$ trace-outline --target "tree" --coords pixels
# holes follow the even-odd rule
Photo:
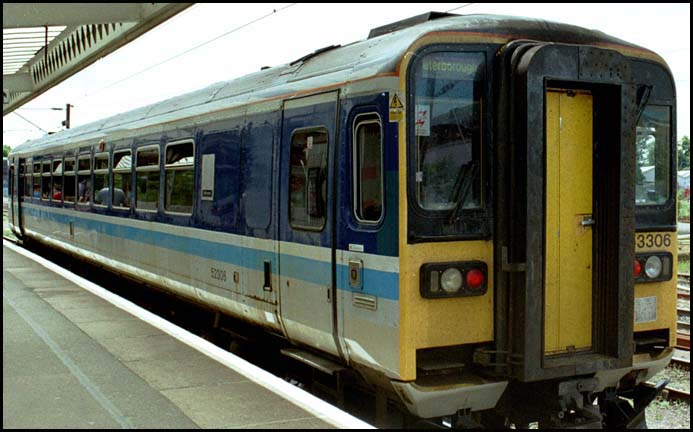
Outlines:
[[[3,145],[3,157],[7,157],[10,151],[11,151],[11,147],[7,145]]]
[[[690,169],[690,141],[688,136],[684,136],[679,142],[677,148],[678,146],[678,170]]]

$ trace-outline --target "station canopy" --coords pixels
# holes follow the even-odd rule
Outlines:
[[[192,5],[191,3],[3,3],[3,117],[89,65],[131,41]]]

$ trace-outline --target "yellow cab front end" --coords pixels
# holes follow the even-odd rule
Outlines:
[[[400,66],[400,99],[405,100],[405,116],[399,123],[400,380],[391,381],[396,392],[413,415],[426,418],[512,419],[516,425],[539,419],[544,424],[565,425],[567,414],[602,422],[604,413],[623,408],[610,396],[637,386],[663,368],[671,358],[676,335],[676,234],[671,209],[675,209],[673,148],[675,100],[670,74],[657,56],[646,51],[620,47],[583,47],[527,41],[510,41],[504,36],[442,32],[429,34],[410,47]],[[550,66],[546,58],[558,58],[557,64],[576,64],[574,69]],[[614,425],[632,422],[639,413],[631,412]],[[604,74],[598,70],[606,62],[619,73]],[[598,406],[585,406],[598,395],[605,400]],[[636,400],[655,397],[650,392]]]

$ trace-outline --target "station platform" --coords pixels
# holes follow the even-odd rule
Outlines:
[[[264,429],[287,428],[373,428],[367,424],[284,381],[126,301],[106,292],[98,293],[99,287],[40,258],[26,257],[29,253],[3,241],[3,428],[231,428]]]

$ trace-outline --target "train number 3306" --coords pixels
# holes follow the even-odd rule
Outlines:
[[[638,248],[650,247],[667,247],[671,246],[671,234],[638,234],[636,237],[636,244]]]

